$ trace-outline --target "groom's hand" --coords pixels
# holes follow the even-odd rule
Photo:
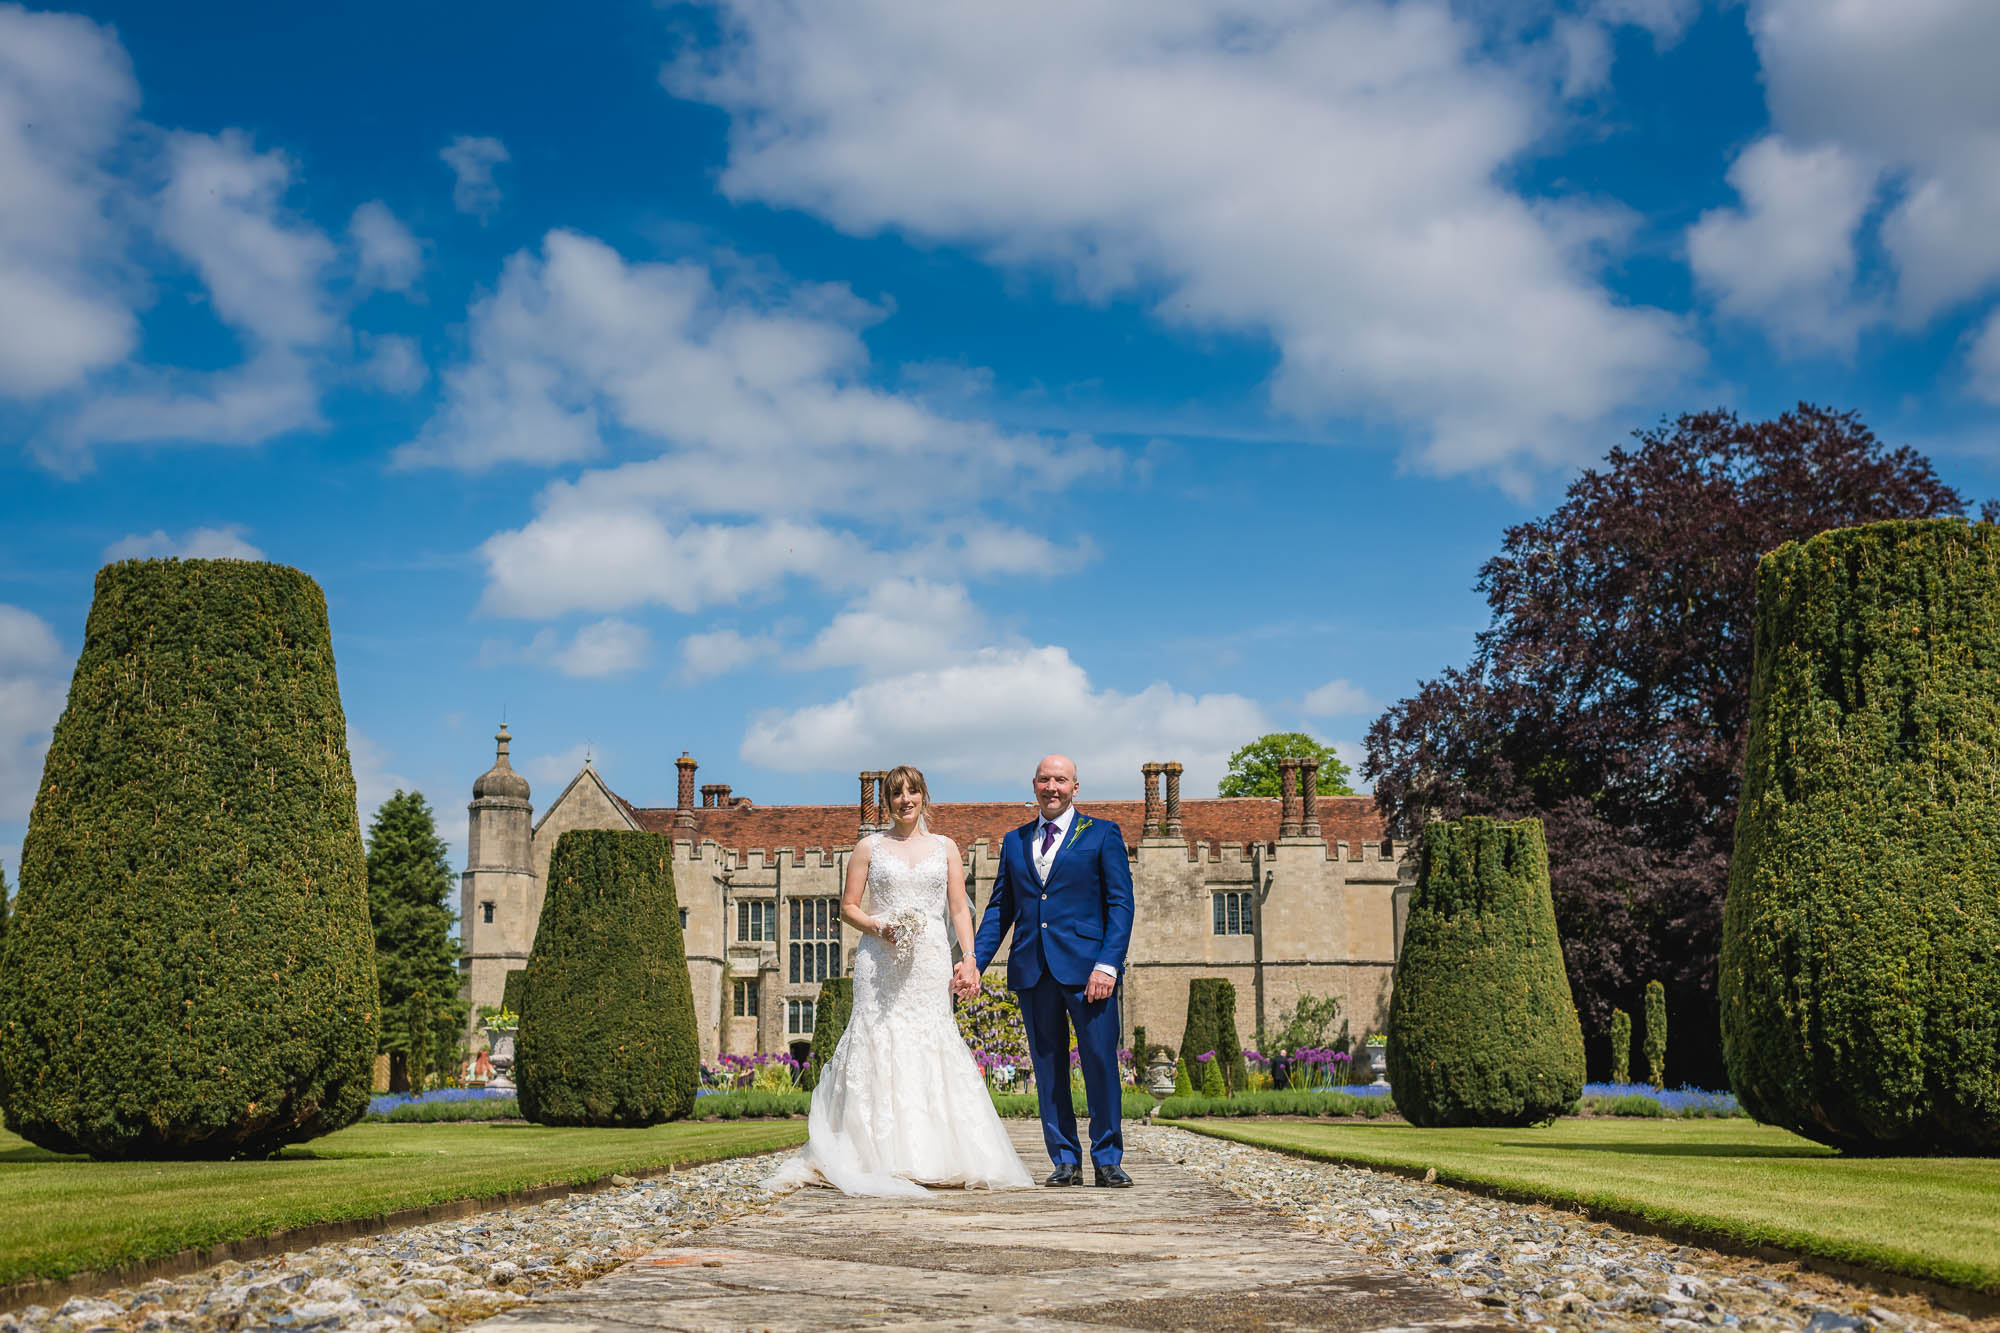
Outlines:
[[[969,959],[961,959],[954,968],[952,987],[953,994],[960,997],[968,997],[978,992],[981,987],[981,980],[977,969]]]
[[[1084,988],[1084,997],[1087,1002],[1100,1002],[1110,997],[1115,989],[1116,981],[1112,976],[1102,971],[1093,970]]]

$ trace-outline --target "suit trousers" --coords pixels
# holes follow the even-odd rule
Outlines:
[[[1015,993],[1021,1006],[1036,1083],[1046,1145],[1052,1164],[1080,1164],[1081,1158],[1070,1080],[1070,1027],[1073,1023],[1090,1120],[1091,1162],[1101,1167],[1122,1162],[1122,1092],[1117,1051],[1121,1033],[1119,1004],[1122,986],[1101,1002],[1086,1001],[1083,987],[1070,988],[1045,971],[1035,985]]]

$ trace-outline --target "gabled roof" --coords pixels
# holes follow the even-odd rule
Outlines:
[[[856,802],[839,805],[740,805],[694,809],[697,839],[711,839],[730,850],[851,847],[857,840],[860,811]],[[1239,846],[1276,841],[1280,832],[1280,801],[1275,798],[1184,798],[1181,802],[1183,833],[1190,845],[1202,842]],[[929,826],[964,847],[984,840],[996,843],[1008,832],[1034,819],[1034,806],[1022,801],[938,804]],[[1362,842],[1381,842],[1387,833],[1372,796],[1322,797],[1317,801],[1322,833],[1329,844],[1344,840],[1358,857]],[[1139,800],[1079,801],[1078,810],[1118,823],[1128,846],[1135,847],[1143,831],[1143,802]],[[644,830],[678,835],[674,807],[639,808],[621,800],[629,816]]]
[[[587,759],[584,765],[565,787],[561,793],[545,807],[540,818],[535,821],[532,832],[537,833],[550,814],[560,806],[580,783],[587,783],[596,787],[613,807],[623,813],[635,831],[642,831],[646,827],[633,818],[634,809],[630,804],[611,790]]]

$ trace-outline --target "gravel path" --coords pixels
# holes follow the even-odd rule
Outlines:
[[[610,1189],[329,1244],[246,1263],[231,1261],[192,1274],[70,1300],[55,1309],[38,1306],[0,1315],[0,1333],[81,1333],[96,1329],[135,1333],[225,1333],[259,1328],[311,1333],[337,1329],[382,1333],[441,1333],[506,1310],[532,1297],[580,1285],[637,1256],[772,1204],[774,1198],[758,1187],[779,1156],[768,1154],[704,1165]]]
[[[1426,1278],[1523,1324],[1573,1333],[1729,1328],[1751,1333],[1919,1333],[2000,1328],[2000,1320],[1973,1321],[1940,1309],[1921,1296],[1890,1295],[1785,1264],[1743,1259],[1627,1232],[1552,1208],[1508,1203],[1358,1167],[1318,1163],[1165,1127],[1127,1124],[1127,1143],[1176,1161],[1241,1196],[1280,1211],[1347,1245],[1377,1256],[1385,1267]]]

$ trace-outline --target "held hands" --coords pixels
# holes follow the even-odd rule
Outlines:
[[[956,998],[967,998],[978,993],[981,987],[981,980],[979,972],[970,959],[962,959],[955,965],[951,986],[951,993]]]

